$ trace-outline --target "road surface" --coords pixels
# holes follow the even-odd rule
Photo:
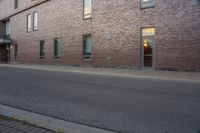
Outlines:
[[[117,131],[123,133],[200,133],[200,83],[196,82],[191,82],[172,80],[166,80],[124,77],[89,74],[64,72],[58,72],[39,70],[14,68],[4,67],[0,67],[0,104],[7,105],[57,118],[81,124]]]

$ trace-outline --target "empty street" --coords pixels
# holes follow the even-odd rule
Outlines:
[[[59,72],[39,70],[14,68],[8,67],[0,67],[0,104],[6,105],[22,109],[72,122],[110,130],[122,133],[200,133],[200,83],[174,80],[136,78],[115,76],[111,76],[79,73],[67,72]]]

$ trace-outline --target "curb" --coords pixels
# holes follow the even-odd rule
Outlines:
[[[22,121],[26,121],[32,124],[48,129],[56,131],[62,131],[65,133],[116,133],[116,132],[104,130],[105,129],[94,128],[96,127],[91,127],[83,125],[70,122],[69,122],[46,116],[31,112],[19,109],[18,109],[8,106],[0,104],[0,114],[1,114],[5,116],[15,118]]]
[[[177,81],[194,82],[200,83],[200,78],[196,78],[187,77],[187,76],[182,78],[180,77],[167,76],[159,75],[149,75],[133,74],[135,73],[130,74],[117,72],[99,71],[92,71],[77,69],[69,69],[71,70],[64,68],[57,68],[54,66],[51,67],[47,66],[36,66],[18,65],[2,64],[4,65],[0,65],[1,68],[1,66],[4,67],[16,68],[27,69],[41,70],[50,71],[65,72],[78,73],[87,74],[91,74],[107,76],[115,76],[120,77],[137,78],[152,79],[165,80],[169,80],[173,81],[173,80]],[[200,73],[199,74],[200,76]]]

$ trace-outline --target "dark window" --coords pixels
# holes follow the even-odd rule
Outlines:
[[[16,43],[14,46],[14,58],[17,59],[18,55],[18,45]]]
[[[61,54],[60,49],[61,45],[60,38],[55,38],[54,41],[54,57],[55,59],[59,59],[60,57],[60,52]]]
[[[92,41],[91,36],[89,33],[88,35],[84,35],[83,38],[83,59],[86,60],[91,60],[92,50]]]
[[[193,0],[195,4],[200,5],[200,0]]]
[[[145,8],[154,7],[155,2],[154,1],[156,0],[140,0],[141,4],[141,8]]]
[[[84,0],[84,19],[87,19],[92,17],[92,0]]]
[[[31,14],[28,14],[27,17],[27,32],[30,32],[31,30]]]
[[[33,29],[34,31],[38,29],[38,12],[34,12],[33,15]]]
[[[15,9],[19,8],[18,7],[18,0],[15,0],[15,4],[13,5],[15,5]]]
[[[45,57],[45,41],[43,40],[41,41],[40,42],[40,59],[44,59]]]

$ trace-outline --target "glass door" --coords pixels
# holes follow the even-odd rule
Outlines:
[[[155,29],[153,28],[145,28],[143,29],[142,30],[142,61],[143,67],[153,67],[154,65],[154,48],[155,44],[154,41]]]

